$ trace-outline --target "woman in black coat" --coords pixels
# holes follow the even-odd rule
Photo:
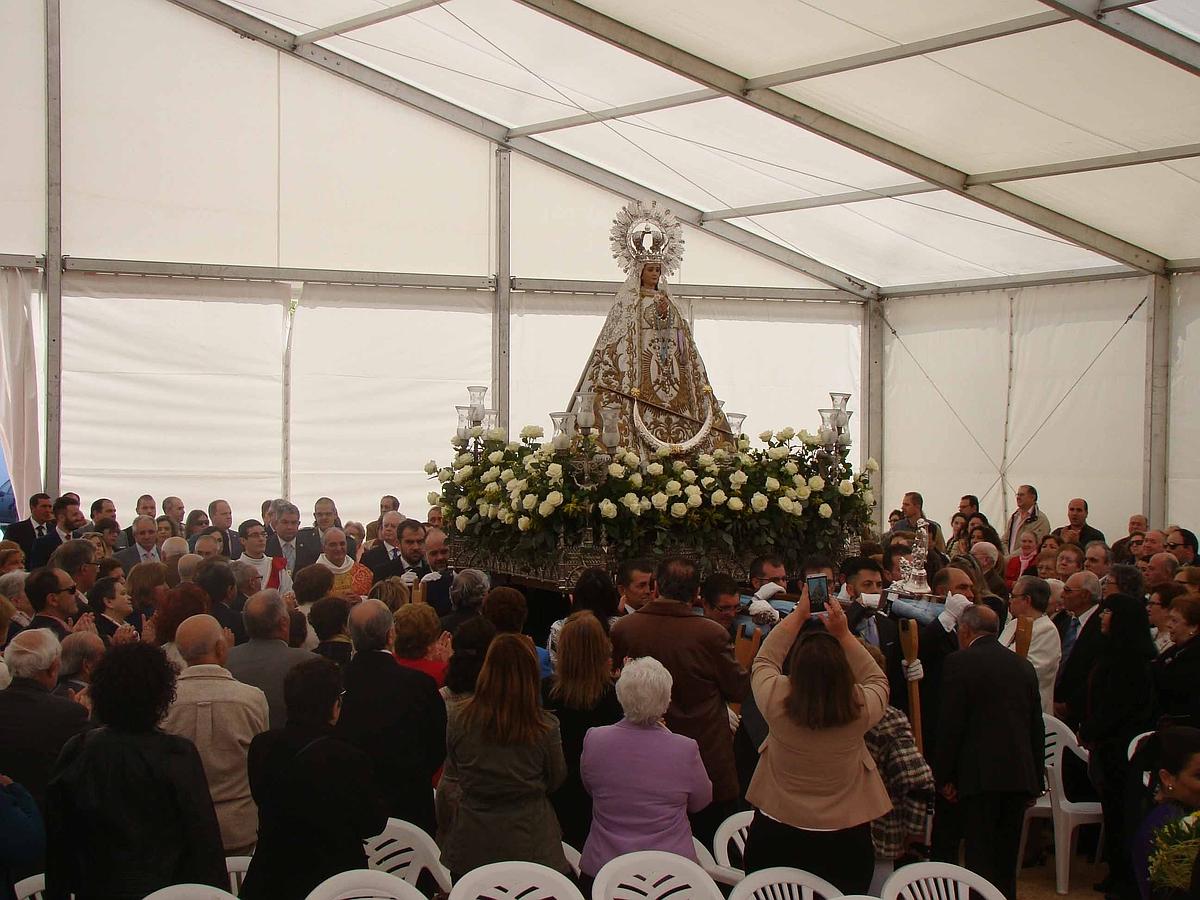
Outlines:
[[[1101,630],[1105,638],[1099,657],[1090,677],[1087,710],[1080,729],[1081,742],[1090,750],[1089,775],[1100,796],[1104,818],[1105,854],[1110,871],[1104,882],[1106,895],[1122,898],[1137,897],[1129,848],[1133,830],[1138,823],[1127,816],[1125,786],[1129,771],[1127,749],[1131,739],[1150,728],[1154,698],[1151,665],[1155,652],[1144,605],[1138,600],[1122,593],[1103,599],[1099,613]]]
[[[47,850],[47,900],[65,900],[71,893],[78,900],[137,900],[161,888],[183,882],[228,887],[221,837],[200,755],[191,741],[156,728],[175,696],[175,671],[161,648],[138,641],[111,647],[94,670],[89,690],[95,719],[104,726],[75,736],[63,748],[48,784],[46,799]]]
[[[388,814],[373,780],[371,762],[365,754],[332,735],[341,707],[342,679],[338,665],[322,656],[295,666],[284,679],[284,694],[289,719],[284,727],[257,735],[249,746],[248,769],[251,791],[259,811],[259,840],[239,895],[243,899],[302,900],[322,881],[340,872],[368,867],[362,841],[384,831]]]
[[[1155,660],[1152,667],[1157,697],[1157,710],[1160,717],[1164,717],[1172,724],[1200,727],[1200,640],[1196,640],[1200,626],[1200,599],[1182,595],[1172,601],[1168,612],[1167,625],[1174,643]]]

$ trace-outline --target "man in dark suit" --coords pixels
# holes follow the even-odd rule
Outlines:
[[[211,526],[219,530],[222,543],[222,555],[231,560],[240,557],[242,550],[239,537],[232,523],[232,511],[228,502],[221,499],[210,501],[208,510]]]
[[[29,563],[35,543],[52,529],[54,521],[53,500],[48,494],[39,492],[29,498],[30,518],[11,524],[5,529],[4,538],[18,543],[25,555],[27,569],[31,568]]]
[[[383,570],[392,560],[400,557],[399,533],[401,525],[407,522],[399,512],[389,511],[383,515],[375,544],[363,554],[360,562],[370,568],[375,581],[379,581]]]
[[[432,677],[399,665],[392,654],[395,636],[392,612],[379,600],[368,599],[355,606],[350,613],[350,628],[355,653],[344,671],[345,695],[335,734],[365,753],[374,762],[376,778],[391,817],[405,819],[432,834],[436,828],[431,778],[445,760],[446,709]]]
[[[1100,629],[1099,603],[1101,591],[1099,581],[1092,572],[1076,572],[1067,579],[1062,598],[1064,607],[1072,616],[1064,624],[1062,635],[1062,656],[1055,686],[1053,714],[1074,730],[1078,729],[1086,712],[1089,680],[1104,640]]]
[[[287,709],[284,697],[284,682],[287,675],[296,665],[315,658],[315,654],[301,648],[289,646],[290,614],[278,591],[272,589],[262,591],[248,598],[243,613],[248,640],[230,649],[225,666],[238,681],[259,688],[266,696],[271,727],[278,729],[287,724]]]
[[[154,518],[138,514],[131,526],[133,539],[129,546],[115,554],[115,558],[120,562],[124,571],[128,574],[133,567],[143,562],[157,562],[161,561],[157,545],[157,526]]]
[[[974,605],[963,612],[956,627],[960,650],[945,659],[941,716],[934,768],[941,796],[960,808],[966,848],[966,867],[990,880],[1009,900],[1016,900],[1017,852],[1026,808],[1044,789],[1044,730],[1037,676],[1032,664],[998,643],[998,619],[994,611],[983,605]]]
[[[232,608],[237,595],[237,581],[229,562],[219,559],[201,561],[192,581],[209,596],[212,616],[225,628],[229,628],[234,636],[235,644],[239,645],[246,642],[247,634],[242,614]]]
[[[157,504],[153,496],[145,494],[139,497],[136,503],[135,512],[137,516],[146,516],[154,520],[157,514]],[[134,534],[136,521],[122,531],[121,539],[123,547],[133,547],[136,539]]]
[[[887,663],[885,672],[888,676],[890,689],[889,704],[907,713],[908,705],[908,692],[903,665],[903,654],[899,638],[899,627],[896,621],[882,615],[875,616],[867,615],[854,628],[854,633],[868,643],[880,649]],[[845,586],[847,598],[869,609],[878,609],[882,590],[883,571],[881,565],[866,557],[855,557],[846,561],[841,568],[846,578]]]
[[[9,687],[0,692],[0,771],[27,789],[40,807],[44,806],[45,791],[51,770],[64,744],[76,734],[90,727],[87,710],[76,701],[53,695],[61,667],[61,649],[58,640],[46,630],[31,628],[16,636],[6,649],[5,658],[13,679]]]
[[[79,616],[77,586],[74,580],[65,572],[60,569],[45,567],[30,573],[25,583],[25,594],[35,612],[28,627],[32,629],[46,628],[60,641],[73,631],[75,627],[87,628],[87,623],[93,621],[93,617],[86,613],[83,621],[76,621]]]
[[[424,557],[431,573],[427,582],[426,602],[441,616],[449,614],[452,610],[449,592],[456,571],[448,567],[449,550],[446,544],[445,532],[437,528],[429,528],[426,533],[424,548]]]
[[[30,570],[45,566],[56,548],[69,540],[76,529],[81,527],[86,521],[77,501],[71,496],[64,495],[55,500],[52,507],[54,522],[52,527],[46,528],[46,536],[36,539],[31,553],[27,558],[27,563]]]
[[[426,528],[423,523],[411,519],[403,521],[398,530],[399,554],[381,567],[378,571],[372,570],[376,581],[395,576],[401,577],[410,587],[431,571],[424,557],[424,546],[426,534]]]
[[[1051,533],[1060,539],[1064,543],[1071,543],[1083,548],[1095,541],[1106,543],[1103,533],[1086,522],[1089,510],[1086,500],[1082,498],[1074,498],[1069,501],[1067,509],[1068,524],[1054,529]]]
[[[279,499],[272,502],[273,530],[269,536],[265,552],[267,556],[282,557],[286,560],[288,571],[294,576],[302,566],[298,565],[299,549],[299,531],[300,513],[298,507],[286,500]]]
[[[321,497],[314,503],[314,525],[300,530],[297,536],[296,571],[315,563],[323,551],[325,532],[331,528],[341,528],[336,506],[331,498]],[[347,555],[353,559],[356,555],[357,545],[353,538],[347,535]]]

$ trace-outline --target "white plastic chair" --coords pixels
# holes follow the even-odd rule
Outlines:
[[[1076,850],[1077,830],[1081,825],[1104,822],[1099,801],[1072,801],[1066,798],[1063,785],[1062,766],[1065,753],[1069,750],[1086,763],[1089,757],[1088,751],[1081,747],[1070,728],[1060,720],[1050,714],[1043,714],[1047,735],[1047,769],[1055,848],[1056,892],[1065,896],[1069,890],[1070,865]]]
[[[220,889],[211,886],[196,884],[181,884],[161,888],[146,896],[143,900],[237,900],[235,895]]]
[[[449,900],[507,900],[514,897],[523,900],[584,900],[583,896],[567,876],[550,868],[533,863],[518,861],[508,861],[486,865],[475,869],[460,878],[449,895]]]
[[[424,896],[412,885],[400,878],[385,872],[366,869],[361,869],[339,873],[327,879],[311,891],[306,900],[425,900]]]
[[[234,896],[238,895],[251,861],[252,856],[235,856],[226,858],[226,870],[229,877],[230,891]]]
[[[1132,739],[1127,749],[1127,758],[1131,761],[1141,742],[1146,738],[1155,733],[1150,731],[1138,735]],[[1151,773],[1148,771],[1143,771],[1142,776],[1142,780],[1145,787],[1149,788],[1151,780]]]
[[[673,900],[724,900],[714,880],[697,864],[681,856],[661,851],[638,851],[614,858],[604,865],[596,875],[593,888],[592,900],[659,900],[668,896]]]
[[[43,900],[43,893],[45,889],[45,874],[36,874],[20,880],[13,886],[17,900]]]
[[[772,867],[749,874],[734,887],[728,900],[829,900],[843,897],[841,891],[821,878],[803,870],[787,867]]]
[[[745,872],[739,869],[720,865],[709,851],[697,838],[693,837],[693,845],[697,860],[703,870],[717,883],[732,886],[740,882],[745,876]]]
[[[730,850],[731,843],[736,846],[740,855],[744,860],[744,855],[747,835],[754,815],[753,811],[742,811],[733,814],[723,821],[715,833],[713,845],[713,854],[717,864],[733,871],[741,871],[732,865]]]
[[[567,862],[571,869],[573,874],[578,878],[580,874],[581,853],[573,847],[564,841],[562,844],[562,849]]]
[[[1055,757],[1059,744],[1058,732],[1050,728],[1049,723],[1045,721],[1048,717],[1044,714],[1045,733],[1044,744],[1044,765],[1047,787],[1041,796],[1025,811],[1016,862],[1017,873],[1019,877],[1024,859],[1030,821],[1036,818],[1052,818],[1052,806],[1050,796],[1050,768],[1055,765]]]
[[[972,890],[986,900],[1005,900],[1004,895],[985,878],[967,869],[947,863],[933,862],[924,862],[903,866],[885,883],[881,894],[882,900],[970,900]]]
[[[434,841],[424,830],[413,824],[396,818],[389,818],[384,831],[364,843],[369,869],[395,875],[415,887],[422,872],[429,872],[442,891],[449,892],[451,888],[450,872],[440,863],[440,853]]]

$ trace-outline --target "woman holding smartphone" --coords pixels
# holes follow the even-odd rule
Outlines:
[[[892,809],[888,793],[864,742],[864,734],[879,722],[888,706],[889,680],[850,631],[844,611],[836,600],[825,603],[824,628],[811,623],[808,585],[793,613],[781,621],[765,639],[752,667],[752,688],[755,700],[771,728],[746,798],[756,810],[747,838],[745,857],[747,872],[777,866],[794,866],[821,876],[847,894],[865,894],[869,888],[875,863],[869,823]]]

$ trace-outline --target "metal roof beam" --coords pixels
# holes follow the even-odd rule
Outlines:
[[[507,141],[507,127],[315,43],[296,46],[293,34],[219,0],[168,0],[174,4],[266,45],[492,141],[502,144],[587,182],[630,198],[654,199],[671,208],[683,222],[702,228],[702,211],[586,161],[527,137]],[[872,284],[782,245],[725,222],[716,222],[704,228],[708,232],[736,245],[862,298],[876,297],[879,289]]]
[[[524,4],[583,32],[779,118],[925,180],[1122,263],[1147,272],[1162,274],[1166,268],[1165,258],[1084,223],[989,184],[972,186],[966,185],[967,173],[770,89],[751,89],[746,78],[573,0],[517,0]]]
[[[545,121],[511,129],[507,134],[511,138],[544,133],[667,109],[679,107],[720,97],[720,93],[710,90],[699,90],[656,99]]]
[[[771,214],[781,212],[826,207],[938,191],[941,187],[924,182],[915,182],[873,189],[860,190],[793,200],[716,210],[704,213],[703,217],[705,222]]]
[[[408,0],[408,2],[395,5],[302,34],[295,38],[294,46],[300,46],[397,18],[441,4],[446,0]]]
[[[1143,278],[1143,273],[1124,266],[1110,266],[1057,271],[1053,272],[898,285],[881,288],[882,298],[888,300],[905,297],[1004,289],[1129,278]]]
[[[1191,73],[1200,75],[1200,44],[1136,12],[1091,0],[1039,0],[1044,4]],[[1119,4],[1120,7],[1133,4]]]

